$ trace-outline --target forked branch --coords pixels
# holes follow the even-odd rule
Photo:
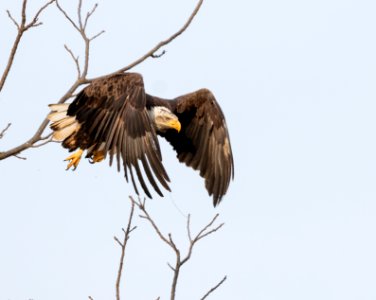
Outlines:
[[[72,57],[76,65],[76,67],[79,71],[78,77],[87,83],[86,77],[88,72],[89,66],[89,61],[90,47],[91,41],[99,36],[105,32],[103,30],[91,37],[87,36],[86,27],[89,19],[93,14],[98,6],[96,3],[91,11],[87,12],[86,17],[83,24],[82,19],[82,0],[78,0],[77,17],[78,21],[76,22],[71,18],[67,12],[63,9],[58,0],[56,0],[56,6],[64,16],[76,30],[81,36],[85,44],[85,53],[84,66],[81,72],[78,62],[78,58],[76,58],[66,45],[65,47]]]
[[[39,22],[39,18],[42,13],[48,6],[52,4],[56,0],[51,0],[41,7],[37,12],[29,23],[27,23],[26,13],[27,5],[27,0],[23,0],[22,8],[21,13],[21,20],[19,24],[12,15],[8,9],[7,14],[9,18],[17,28],[17,34],[10,52],[7,63],[0,80],[0,93],[3,88],[12,66],[14,61],[19,44],[24,33],[32,27],[36,27],[42,25],[42,22]]]
[[[145,199],[143,202],[139,197],[137,201],[134,198],[130,197],[131,201],[138,207],[141,213],[140,217],[148,221],[149,222],[159,238],[172,249],[175,254],[175,262],[174,266],[168,264],[173,272],[173,276],[170,295],[170,300],[174,300],[176,295],[176,290],[179,276],[181,268],[191,257],[194,247],[200,240],[214,233],[224,226],[224,222],[214,227],[214,224],[217,219],[219,215],[215,215],[211,221],[205,226],[192,238],[191,230],[190,225],[190,215],[188,215],[187,222],[187,232],[189,241],[189,245],[186,256],[181,256],[181,251],[174,241],[171,233],[166,235],[162,233],[156,223],[147,210],[145,204],[146,204]],[[214,287],[205,295],[203,299],[207,297],[225,281],[226,277],[222,281]]]

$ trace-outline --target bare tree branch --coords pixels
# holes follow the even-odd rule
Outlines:
[[[177,285],[181,267],[190,259],[193,251],[194,247],[198,241],[206,237],[220,229],[224,224],[224,222],[213,228],[213,226],[219,215],[217,213],[210,222],[199,231],[197,235],[193,239],[192,236],[190,226],[190,215],[188,215],[187,222],[187,231],[190,244],[186,255],[182,259],[181,251],[173,240],[171,232],[166,237],[161,231],[147,210],[145,204],[145,199],[143,203],[139,197],[137,202],[134,198],[130,197],[131,201],[138,207],[142,214],[141,213],[140,217],[148,221],[151,225],[160,239],[170,247],[174,251],[175,255],[175,266],[173,267],[168,262],[168,265],[173,272],[173,277],[171,286],[170,299],[173,300],[175,299]],[[212,290],[214,290],[218,287],[216,287]]]
[[[132,200],[131,203],[131,207],[130,214],[128,220],[128,224],[126,230],[122,229],[124,233],[124,237],[123,242],[119,242],[121,241],[115,236],[114,238],[116,242],[120,245],[121,249],[121,254],[118,272],[116,283],[116,300],[120,300],[120,283],[123,270],[124,261],[126,246],[127,246],[127,242],[130,237],[130,233],[137,228],[135,227],[131,228],[134,211],[135,204]]]
[[[217,284],[206,293],[200,300],[204,300],[205,299],[220,286],[222,285],[227,278],[227,276],[223,276],[225,277]]]
[[[36,27],[41,25],[42,23],[37,21],[42,12],[51,4],[56,0],[52,0],[48,2],[39,9],[32,19],[31,23],[26,24],[26,12],[27,0],[23,0],[21,15],[21,22],[19,25],[17,22],[12,16],[10,12],[7,10],[8,16],[16,26],[18,31],[8,58],[7,64],[3,73],[0,80],[0,92],[1,92],[5,83],[12,66],[19,44],[23,35],[26,31],[32,27]]]

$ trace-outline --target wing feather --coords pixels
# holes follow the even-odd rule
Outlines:
[[[167,182],[169,181],[167,174],[162,164],[160,149],[155,131],[146,108],[146,96],[141,75],[134,73],[126,73],[95,81],[78,94],[75,100],[69,105],[67,114],[79,123],[79,129],[69,141],[69,145],[74,145],[75,148],[87,149],[87,157],[93,157],[97,151],[103,151],[105,157],[109,155],[109,162],[111,166],[115,157],[117,161],[117,169],[120,170],[121,160],[124,170],[124,176],[128,182],[128,171],[136,193],[139,194],[135,177],[139,178],[138,182],[147,196],[151,198],[151,194],[144,176],[159,195],[163,196],[155,177],[161,185],[169,190]],[[56,107],[62,109],[64,107]]]
[[[234,175],[234,167],[229,135],[227,129],[225,118],[218,103],[217,103],[213,94],[207,88],[179,97],[172,101],[173,112],[177,115],[182,126],[180,133],[173,131],[168,131],[162,134],[172,145],[176,151],[179,161],[199,171],[201,176],[205,178],[205,186],[208,191],[209,195],[213,195],[213,202],[216,206],[228,190],[229,184]]]

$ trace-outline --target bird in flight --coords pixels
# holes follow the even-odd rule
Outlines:
[[[62,142],[63,147],[74,153],[67,158],[68,164],[67,169],[76,169],[83,154],[93,163],[97,163],[109,156],[110,167],[115,158],[119,172],[123,165],[126,180],[131,179],[135,192],[139,196],[138,183],[148,198],[152,198],[145,177],[157,194],[163,196],[160,185],[170,192],[168,183],[170,180],[162,163],[162,157],[157,135],[165,138],[176,152],[179,161],[196,170],[205,180],[205,186],[216,207],[228,190],[230,181],[234,176],[234,166],[230,140],[224,115],[213,94],[206,88],[169,100],[149,95],[145,91],[142,75],[135,73],[123,73],[95,80],[78,94],[72,103],[54,104],[49,105],[51,111],[47,118],[52,122],[50,126],[53,131],[53,140]]]

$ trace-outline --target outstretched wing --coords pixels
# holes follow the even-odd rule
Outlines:
[[[122,161],[127,182],[129,172],[135,191],[139,194],[135,181],[134,170],[146,195],[151,197],[140,167],[140,162],[150,183],[158,194],[163,196],[154,177],[169,191],[168,183],[169,179],[163,166],[160,149],[155,130],[150,120],[145,106],[146,100],[143,82],[141,75],[134,73],[126,73],[95,81],[83,90],[69,106],[67,114],[76,118],[80,125],[78,132],[64,140],[62,145],[72,150],[78,147],[87,150],[87,157],[92,157],[99,153],[105,156],[109,155],[110,166],[116,156],[118,171]]]
[[[220,107],[216,101],[214,96],[208,89],[203,89],[196,92],[176,98],[171,104],[172,109],[179,119],[182,128],[179,133],[170,130],[163,135],[172,145],[176,151],[178,159],[194,169],[200,171],[200,175],[205,179],[205,185],[210,195],[213,195],[213,202],[215,207],[221,201],[222,197],[227,191],[230,181],[234,176],[234,166],[232,153],[229,136],[225,119]]]

